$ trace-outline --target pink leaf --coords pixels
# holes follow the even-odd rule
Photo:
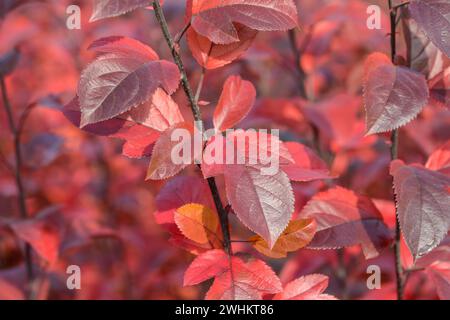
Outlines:
[[[267,132],[252,130],[243,130],[239,129],[229,133],[225,137],[221,134],[217,134],[210,139],[204,151],[202,167],[202,171],[205,178],[222,175],[227,164],[231,164],[262,165],[267,170],[278,170],[277,165],[286,165],[294,162],[290,154],[285,145],[281,142],[277,136]],[[272,169],[268,166],[272,164]]]
[[[375,53],[368,57],[366,64],[366,76],[364,80],[364,100],[366,112],[366,120],[367,134],[372,134],[391,131],[396,129],[406,124],[415,118],[421,111],[428,101],[429,95],[428,87],[424,76],[407,68],[395,66],[391,63],[385,60],[381,62],[380,53]]]
[[[151,6],[153,1],[149,0],[94,0],[94,11],[90,19],[91,22],[107,18],[114,17],[125,14],[133,10],[146,7]],[[161,6],[164,0],[160,0]]]
[[[292,142],[283,143],[287,148],[294,161],[293,163],[285,164],[281,165],[281,169],[287,174],[290,180],[302,182],[325,179],[331,179],[327,165],[310,149],[300,143]]]
[[[292,0],[282,0],[278,1],[268,0],[247,0],[244,2],[241,0],[192,0],[189,6],[192,10],[192,26],[198,33],[206,37],[214,43],[221,44],[228,44],[239,41],[239,36],[234,23],[239,23],[255,30],[262,31],[283,31],[297,27],[297,10],[295,4]]]
[[[281,282],[272,270],[263,262],[259,260],[254,260],[246,262],[235,256],[229,257],[223,250],[212,250],[198,256],[192,263],[186,271],[184,281],[184,285],[195,285],[205,281],[211,278],[215,278],[213,284],[209,290],[206,297],[207,299],[224,300],[257,300],[262,299],[262,294],[271,294],[281,292]]]
[[[276,294],[273,299],[276,300],[336,300],[336,297],[326,294],[322,293],[327,289],[329,280],[327,276],[322,275],[318,274],[314,274],[301,277],[287,284],[283,291],[283,292]]]
[[[121,36],[112,36],[108,37],[102,38],[96,40],[89,46],[88,50],[91,50],[100,54],[106,54],[110,53],[114,54],[133,55],[141,57],[142,59],[153,60],[159,60],[159,56],[157,54],[153,49],[137,40]]]
[[[413,255],[414,260],[426,254],[439,245],[447,234],[450,224],[450,197],[449,192],[450,178],[441,173],[429,170],[417,165],[406,165],[400,160],[392,161],[390,171],[394,179],[394,188],[396,196],[397,210],[401,229],[410,250]]]
[[[121,117],[146,126],[156,130],[162,132],[179,123],[184,122],[184,119],[180,111],[178,104],[162,89],[158,88],[153,95],[152,99],[146,102],[126,113],[120,116]]]
[[[275,244],[278,238],[288,225],[294,211],[294,197],[291,185],[289,179],[285,173],[279,169],[275,175],[263,175],[260,170],[261,168],[256,166],[236,165],[228,165],[225,169],[225,183],[227,196],[230,203],[238,218],[250,229],[261,236],[268,243],[270,248]]]
[[[216,277],[206,296],[207,300],[261,300],[264,294],[272,294],[280,292],[282,288],[281,283],[279,279],[270,267],[260,260],[255,260],[245,263],[237,257],[232,257],[231,269]]]
[[[184,286],[189,286],[196,285],[205,281],[211,278],[213,278],[229,270],[229,259],[232,259],[222,250],[211,250],[199,256],[194,260],[186,271],[184,277]]]
[[[219,131],[224,131],[235,126],[239,122],[248,114],[255,102],[256,96],[256,90],[251,82],[243,80],[238,76],[231,76],[226,81],[214,114],[214,127]]]
[[[201,150],[196,150],[195,145],[195,139],[201,139],[201,135],[194,128],[192,124],[185,122],[175,125],[164,132],[155,144],[150,164],[147,173],[147,179],[156,180],[161,180],[169,178],[177,174],[189,165],[194,163],[194,159],[199,159],[201,155]],[[188,135],[187,137],[182,136],[181,138],[177,135],[180,141],[173,141],[174,132],[178,132]],[[174,156],[180,157],[175,161]]]
[[[369,198],[355,194],[353,191],[340,187],[336,187],[325,192],[320,193],[313,197],[303,209],[299,216],[302,218],[314,218],[317,223],[317,233],[308,247],[314,249],[333,249],[360,244],[367,259],[377,257],[380,250],[388,245],[392,239],[390,231],[384,223],[381,214]]]

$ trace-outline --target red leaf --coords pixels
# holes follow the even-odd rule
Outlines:
[[[224,45],[212,43],[209,39],[197,33],[193,28],[189,28],[187,35],[187,39],[189,47],[196,61],[202,66],[207,69],[215,69],[226,65],[237,59],[246,52],[246,50],[250,47],[258,32],[242,25],[236,24],[235,27],[240,41]]]
[[[450,3],[445,0],[412,0],[409,5],[410,12],[412,16],[434,44],[437,47],[449,57],[450,57]]]
[[[426,168],[431,170],[438,171],[447,175],[450,175],[450,141],[448,141],[445,145],[433,152],[430,156],[426,164]]]
[[[194,260],[186,271],[184,277],[184,286],[189,286],[196,285],[203,282],[207,280],[215,277],[225,272],[230,269],[229,262],[230,257],[222,250],[210,250],[199,256]]]
[[[426,254],[439,245],[447,234],[450,224],[450,197],[449,192],[450,178],[443,174],[426,169],[418,165],[406,165],[400,160],[392,161],[390,171],[394,179],[394,187],[396,195],[397,210],[401,229],[410,250],[413,255],[414,260]]]
[[[34,218],[19,222],[12,223],[11,227],[18,237],[30,244],[33,249],[44,259],[51,265],[57,262],[59,255],[59,251],[62,238],[63,227],[63,223],[60,212],[53,209],[49,209],[40,213]]]
[[[441,300],[450,300],[450,263],[446,262],[441,262],[434,265],[428,268],[427,267],[427,272],[433,280],[436,286],[436,289]]]
[[[281,165],[281,169],[287,174],[290,180],[304,182],[325,179],[331,179],[328,168],[324,161],[319,158],[313,151],[300,143],[292,142],[284,143],[293,159],[294,163],[285,164]]]
[[[314,218],[317,223],[317,233],[308,247],[314,249],[333,249],[360,244],[367,259],[377,257],[380,250],[388,245],[392,238],[389,230],[383,221],[381,214],[369,198],[355,194],[353,191],[340,187],[336,187],[325,192],[320,193],[313,197],[303,209],[299,216],[302,218]]]
[[[228,44],[240,41],[239,36],[234,23],[238,23],[259,31],[283,31],[297,27],[297,10],[293,0],[282,0],[278,1],[268,0],[247,0],[244,2],[241,0],[192,0],[188,6],[191,10],[193,28],[200,34],[206,37],[214,43],[221,44]]]
[[[277,293],[282,290],[281,282],[269,266],[260,260],[254,260],[244,264],[239,258],[233,258],[231,264],[231,271],[225,272],[215,278],[213,284],[206,295],[206,299],[211,300],[261,300],[264,294],[272,294]]]
[[[25,300],[25,295],[20,289],[4,279],[0,278],[0,300],[4,301],[5,300]]]
[[[428,101],[429,93],[428,87],[424,76],[407,68],[394,66],[392,63],[388,62],[386,58],[382,60],[379,53],[374,53],[367,60],[365,68],[366,75],[364,81],[364,100],[366,112],[366,120],[367,134],[372,134],[391,131],[396,129],[406,124],[415,118],[421,111]]]
[[[213,284],[209,290],[206,297],[207,299],[222,300],[257,300],[262,299],[262,294],[273,294],[281,291],[281,282],[272,270],[263,262],[259,260],[253,260],[246,263],[236,256],[230,257],[222,250],[211,250],[199,256],[194,260],[185,273],[184,282],[185,285],[194,285],[205,281],[211,278],[215,278]]]
[[[266,170],[277,169],[274,165],[277,159],[280,165],[294,163],[292,157],[287,149],[277,136],[267,132],[261,131],[249,130],[245,131],[240,129],[227,134],[225,137],[221,134],[214,135],[207,144],[203,154],[202,172],[205,178],[224,174],[225,167],[229,164],[262,165]],[[272,167],[269,166],[272,160]]]
[[[112,36],[108,37],[102,38],[96,40],[89,46],[88,50],[91,50],[100,54],[109,54],[107,53],[138,56],[143,59],[150,60],[159,60],[159,56],[157,54],[153,49],[137,40],[121,36]]]
[[[120,116],[120,118],[124,118],[162,132],[179,123],[184,122],[184,118],[180,111],[178,104],[166,93],[162,89],[158,88],[155,92],[151,100],[148,101],[126,113]]]
[[[159,87],[163,88],[168,94],[172,94],[178,87],[180,76],[177,66],[170,62],[162,60],[154,60],[156,54],[149,48],[145,51],[142,44],[131,45],[123,47],[118,45],[123,42],[135,43],[135,40],[118,40],[119,44],[115,45],[118,41],[112,42],[108,40],[102,39],[93,44],[96,51],[114,52],[101,55],[83,71],[79,84],[78,93],[82,114],[81,127],[113,118],[136,107],[150,99]]]
[[[94,0],[94,11],[90,19],[91,22],[111,17],[114,17],[125,14],[135,9],[147,7],[151,6],[153,1],[149,0]],[[160,0],[160,4],[162,5],[164,1]]]
[[[251,82],[243,80],[238,76],[231,76],[226,81],[214,114],[214,127],[219,131],[223,131],[232,128],[246,116],[254,104],[256,97],[256,90]]]
[[[273,299],[276,300],[336,300],[336,297],[326,294],[322,293],[327,289],[329,280],[327,276],[322,275],[318,274],[314,274],[301,277],[287,284],[283,292],[276,294]]]
[[[150,164],[147,173],[147,179],[156,180],[161,180],[171,178],[185,168],[194,163],[194,159],[199,159],[202,150],[196,150],[195,145],[195,139],[201,139],[201,135],[195,130],[192,124],[186,122],[182,122],[172,127],[164,132],[155,144]],[[172,140],[174,132],[180,130],[190,135],[187,137],[181,137],[181,142]],[[179,163],[174,161],[174,154],[178,155],[182,158]],[[184,154],[185,151],[189,154]]]

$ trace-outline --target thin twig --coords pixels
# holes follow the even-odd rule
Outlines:
[[[168,25],[158,0],[153,1],[153,6],[156,18],[160,26],[166,41],[171,51],[174,60],[181,74],[181,81],[183,89],[189,101],[190,105],[195,121],[201,124],[203,128],[203,123],[201,115],[201,112],[190,85],[188,79],[182,60],[171,35],[168,28]],[[209,178],[207,181],[214,200],[215,205],[218,213],[224,240],[224,250],[231,256],[232,254],[232,249],[230,240],[230,236],[228,215],[222,203],[218,189],[214,178]]]
[[[191,25],[191,21],[188,21],[188,22],[180,32],[176,35],[174,40],[175,44],[179,44],[181,40]]]
[[[196,103],[198,104],[203,87],[206,73],[207,70],[206,67],[202,67],[202,69],[199,81],[196,92],[195,99]],[[208,53],[208,54],[205,61],[205,65],[207,64],[213,48],[215,44],[211,43]]]
[[[204,81],[206,72],[206,68],[203,67],[201,73],[199,81],[196,92],[195,97],[195,102],[198,104],[201,94],[201,92],[203,88]]]
[[[15,157],[15,179],[18,192],[18,203],[21,216],[22,219],[28,219],[28,214],[26,204],[25,190],[21,173],[22,163],[22,155],[20,141],[20,134],[16,127],[13,116],[12,109],[8,95],[5,79],[0,76],[0,83],[4,108],[7,115],[10,130],[13,136]],[[25,258],[28,287],[29,293],[29,298],[34,296],[32,287],[32,283],[34,279],[32,260],[31,253],[31,248],[29,244],[25,242]]]
[[[407,2],[401,3],[395,6],[391,6],[391,10],[392,9],[396,10],[402,7],[410,4],[410,1],[405,1]]]
[[[396,221],[394,247],[396,276],[397,300],[403,300],[404,290],[404,286],[403,269],[401,259],[401,251],[400,247],[401,239],[401,232],[399,222],[398,212],[396,208]],[[396,7],[393,7],[392,0],[389,0],[390,18],[390,31],[391,53],[391,60],[395,64],[397,47],[396,46],[396,30],[397,12],[398,12]],[[398,135],[398,130],[393,130],[391,138],[391,159],[395,161],[398,157],[398,148],[399,142]]]

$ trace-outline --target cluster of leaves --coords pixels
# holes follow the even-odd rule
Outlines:
[[[23,151],[30,166],[29,180],[43,189],[27,185],[28,198],[33,200],[33,217],[25,220],[12,216],[0,221],[0,268],[10,269],[22,264],[19,240],[28,243],[43,262],[40,281],[48,283],[46,294],[51,294],[66,264],[90,258],[83,248],[97,245],[112,253],[114,261],[123,260],[124,271],[108,270],[122,287],[129,277],[146,280],[131,296],[144,297],[147,290],[163,285],[167,269],[176,268],[172,281],[179,284],[186,260],[178,262],[162,256],[160,248],[165,242],[156,230],[162,226],[170,235],[169,243],[196,256],[183,275],[185,288],[169,297],[198,297],[200,283],[214,279],[206,294],[206,299],[281,299],[392,298],[395,293],[395,273],[392,255],[397,217],[403,237],[401,263],[409,274],[406,296],[450,299],[449,250],[450,163],[448,79],[450,67],[450,2],[443,0],[413,0],[396,8],[402,23],[404,50],[392,59],[386,57],[389,20],[383,15],[382,30],[369,32],[366,26],[366,4],[362,1],[332,1],[324,7],[316,1],[270,0],[187,0],[184,4],[149,0],[94,0],[92,23],[85,26],[91,31],[88,50],[97,56],[81,56],[83,66],[75,97],[64,107],[44,94],[71,92],[78,77],[76,70],[67,88],[50,81],[30,85],[31,97],[13,98],[12,105],[25,105],[37,98],[40,118],[52,118],[56,134],[34,134],[30,125],[30,139]],[[215,134],[205,142],[203,150],[190,152],[193,164],[173,164],[170,151],[179,143],[170,140],[174,130],[182,128],[191,132],[193,141],[198,135],[193,119],[197,121],[202,110],[204,123],[211,124]],[[26,77],[22,60],[16,48],[22,39],[11,39],[0,61],[2,78],[17,68],[8,82],[14,93],[25,90],[23,85],[13,85]],[[207,156],[226,159],[227,146],[246,136],[251,138],[234,153],[246,160],[244,164],[220,164],[201,161]],[[375,292],[364,291],[366,263],[383,266],[383,289]],[[143,28],[138,15],[155,14],[151,47],[136,39]],[[161,7],[185,18],[176,37],[168,36]],[[267,165],[261,155],[249,153],[252,148],[280,158],[280,170],[272,175],[262,174]],[[83,297],[97,297],[94,292],[108,289],[93,262],[89,269],[94,283]],[[388,157],[390,144],[385,133],[400,130],[400,161]],[[82,171],[61,181],[44,180],[53,172],[67,177],[67,170],[84,166]],[[109,22],[114,30],[130,24],[127,36],[96,30]],[[121,153],[132,160],[116,155],[112,140],[95,138],[96,135],[123,140]],[[282,140],[270,133],[253,133],[250,128],[282,128]],[[134,208],[154,212],[155,225],[149,226],[150,217],[133,213]],[[0,8],[0,17],[21,4],[13,1]],[[0,276],[0,296],[14,285]],[[103,171],[103,186],[97,186],[92,171]],[[55,108],[89,135],[68,125]],[[199,84],[195,97],[189,84],[197,77]],[[185,55],[181,41],[184,35],[191,55]],[[300,15],[305,35],[296,35]],[[130,13],[134,20],[108,19]],[[159,58],[168,48],[174,60]],[[155,255],[168,262],[151,265]],[[289,47],[287,32],[290,32],[295,61]],[[305,89],[298,91],[298,71]],[[148,267],[155,271],[151,276],[144,277]],[[325,294],[331,276],[330,291],[335,295]],[[11,150],[5,143],[1,154]],[[357,27],[363,36],[354,37]],[[142,166],[148,166],[144,180]],[[67,194],[60,187],[75,190]],[[360,116],[364,104],[365,120]],[[434,281],[423,283],[426,276]],[[290,71],[293,80],[285,79]],[[72,153],[78,155],[68,163]],[[54,39],[62,42],[60,33]],[[217,101],[214,108],[208,100]],[[280,269],[279,276],[271,268]]]

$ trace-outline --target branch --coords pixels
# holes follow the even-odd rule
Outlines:
[[[11,106],[7,91],[6,83],[3,77],[0,77],[0,83],[2,94],[2,98],[10,129],[13,136],[15,157],[15,180],[18,193],[18,203],[20,214],[22,219],[28,219],[28,214],[26,204],[25,192],[22,175],[21,176],[22,161],[22,157],[20,141],[20,133],[17,129],[14,120]],[[34,277],[31,253],[31,248],[29,244],[25,242],[25,260],[29,294],[30,298],[34,296],[32,286],[32,284]]]
[[[403,269],[401,261],[401,251],[400,247],[401,237],[401,233],[397,208],[396,209],[396,218],[395,239],[394,246],[395,262],[396,276],[397,298],[399,300],[403,300],[404,290],[404,280]],[[390,29],[391,55],[391,59],[393,63],[395,63],[397,50],[396,43],[396,35],[397,17],[398,7],[393,7],[392,0],[389,0],[390,18]],[[394,160],[398,158],[399,135],[397,130],[393,130],[391,138],[391,159]]]
[[[159,0],[153,1],[153,6],[156,18],[160,26],[167,44],[168,45],[174,60],[181,74],[181,81],[183,89],[189,101],[190,105],[195,121],[200,123],[203,128],[203,122],[201,116],[201,112],[188,80],[187,74],[184,67],[182,60],[172,37],[169,31],[166,19],[160,5]],[[224,248],[228,255],[232,256],[232,251],[230,237],[229,224],[228,215],[222,203],[218,189],[214,178],[209,178],[207,181],[214,200],[215,205],[218,213],[224,240]]]
[[[177,44],[179,44],[181,40],[191,25],[191,21],[188,21],[188,22],[183,28],[175,37],[174,43]]]
[[[305,81],[306,75],[300,63],[301,55],[302,54],[298,46],[297,41],[295,29],[292,29],[288,31],[288,32],[291,48],[293,52],[294,56],[298,79],[298,83],[300,94],[302,97],[306,99],[307,97],[305,86]]]

